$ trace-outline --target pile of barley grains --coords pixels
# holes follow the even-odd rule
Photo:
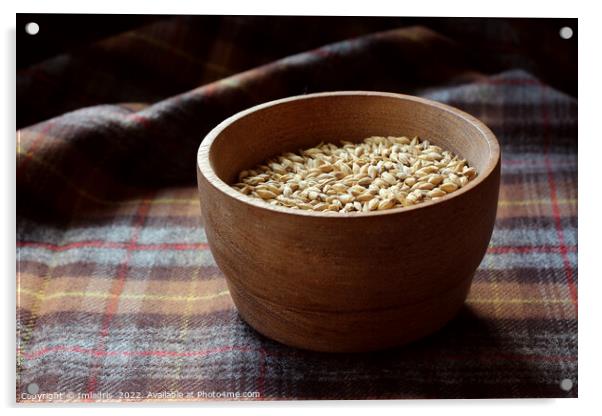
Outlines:
[[[419,138],[395,137],[370,137],[359,143],[342,141],[340,146],[328,143],[294,153],[286,153],[269,160],[253,169],[240,172],[238,182],[232,186],[243,194],[259,198],[271,204],[297,209],[343,213],[364,212],[411,206],[427,200],[436,200],[464,186],[477,175],[476,169],[469,166],[465,160],[450,152]]]

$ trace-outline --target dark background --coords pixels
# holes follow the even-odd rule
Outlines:
[[[486,75],[512,68],[522,68],[532,73],[544,82],[572,95],[577,96],[577,19],[426,18],[414,17],[333,17],[299,16],[205,16],[62,14],[17,14],[17,127],[22,127],[80,107],[98,104],[131,101],[150,103],[253,67],[296,53],[352,37],[395,28],[420,25],[439,33],[464,46],[465,55],[470,64]],[[177,45],[173,72],[166,72],[164,66],[154,65],[151,56],[144,56],[132,42],[132,53],[124,42],[116,49],[113,41],[129,33],[143,33],[156,39],[164,39],[166,44]],[[212,73],[203,68],[203,61],[214,61],[223,40],[236,46],[239,57],[228,56],[227,71]],[[92,91],[89,85],[109,76],[120,79],[125,87]],[[40,24],[40,32],[33,37],[23,30],[28,21]],[[569,41],[558,36],[562,26],[570,26],[575,34]],[[175,22],[182,30],[162,33],[162,24]],[[195,56],[179,65],[177,59]]]

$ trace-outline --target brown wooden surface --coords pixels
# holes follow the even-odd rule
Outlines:
[[[496,214],[500,172],[500,149],[492,132],[478,120],[456,109],[424,99],[396,94],[369,92],[338,92],[306,95],[266,103],[237,114],[226,120],[209,133],[199,148],[197,172],[205,231],[215,260],[225,275],[234,301],[242,317],[257,330],[267,336],[289,345],[321,351],[366,351],[400,345],[429,334],[449,321],[461,307],[468,292],[473,273],[483,258],[490,239]],[[239,172],[280,153],[313,146],[321,141],[359,140],[374,135],[417,135],[465,157],[479,172],[478,177],[463,188],[437,201],[430,201],[412,207],[373,212],[347,214],[300,211],[274,206],[241,194],[228,186]]]

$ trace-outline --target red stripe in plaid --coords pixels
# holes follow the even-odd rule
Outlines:
[[[128,120],[130,120],[141,125],[146,128],[148,128],[150,124],[150,120],[146,117],[138,112],[131,112],[133,113],[125,114],[124,117]]]
[[[265,388],[266,368],[266,364],[268,353],[265,348],[261,347],[260,346],[259,351],[261,359],[258,378],[257,383],[259,393],[259,400],[264,400],[265,396]]]
[[[544,146],[544,154],[550,192],[550,197],[552,201],[552,210],[556,229],[564,266],[566,274],[569,291],[575,309],[575,313],[578,314],[578,304],[577,293],[573,277],[573,273],[568,256],[568,249],[565,243],[564,232],[563,230],[558,202],[556,185],[552,168],[549,157],[551,136],[549,130],[549,118],[546,99],[546,86],[540,85],[541,97],[541,109],[543,118]]]
[[[510,159],[502,159],[502,165],[517,166],[530,165],[528,166],[539,165],[542,161],[544,166],[547,166],[545,159],[543,161],[537,160],[532,160]],[[566,161],[553,163],[555,167],[564,166],[577,166],[577,160],[572,161]]]
[[[79,248],[96,248],[119,249],[126,249],[135,251],[140,250],[207,250],[209,247],[207,243],[168,243],[152,244],[124,243],[99,240],[88,240],[62,244],[55,244],[42,242],[24,241],[17,242],[17,247],[26,247],[41,248],[55,252],[59,252]]]
[[[141,356],[164,357],[199,357],[233,351],[258,353],[263,357],[261,366],[263,369],[260,373],[258,384],[260,392],[264,388],[265,368],[265,357],[270,356],[283,356],[296,355],[296,352],[286,351],[269,351],[264,348],[257,348],[234,346],[227,346],[203,350],[185,351],[180,352],[176,351],[162,350],[143,350],[129,351],[125,350],[113,351],[100,350],[75,346],[70,346],[58,345],[23,354],[26,359],[37,359],[49,354],[60,352],[70,352],[83,354],[87,354],[98,357],[115,356]],[[558,362],[559,361],[576,361],[578,357],[570,355],[549,355],[527,354],[493,353],[489,353],[482,355],[450,354],[440,354],[444,359],[455,360],[477,359],[482,360],[509,360],[538,361]],[[431,354],[425,354],[426,357]]]
[[[119,304],[119,296],[122,292],[124,288],[129,266],[129,262],[131,257],[132,249],[136,244],[140,232],[150,208],[150,204],[145,200],[139,206],[135,220],[134,226],[130,243],[127,249],[125,258],[119,270],[114,284],[110,292],[112,295],[107,302],[105,317],[102,324],[101,329],[98,335],[99,339],[96,351],[105,351],[105,340],[109,333],[110,324]],[[92,367],[88,384],[88,392],[90,398],[96,393],[98,372],[100,371],[100,363],[96,362]]]

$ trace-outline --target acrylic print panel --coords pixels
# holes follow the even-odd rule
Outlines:
[[[577,256],[577,38],[579,34],[577,19],[533,19],[378,17],[17,14],[17,346],[16,397],[19,402],[166,401],[341,399],[570,398],[578,396],[577,349],[578,271]],[[201,213],[210,203],[199,198],[194,167],[198,148],[206,134],[225,119],[255,105],[287,97],[319,92],[361,90],[408,94],[455,106],[479,119],[493,131],[501,146],[501,183],[494,231],[461,310],[443,327],[431,335],[403,346],[367,353],[322,353],[286,346],[255,331],[239,314],[222,270],[214,259],[212,233],[206,233]],[[288,292],[277,292],[269,302],[283,302]],[[403,255],[403,247],[381,246]],[[321,267],[315,267],[315,282],[320,283]],[[352,296],[377,296],[368,290]],[[435,263],[442,253],[428,253]],[[243,271],[257,266],[251,259]],[[401,271],[388,279],[403,279]],[[264,278],[278,282],[279,274]],[[419,323],[420,316],[406,317]]]

